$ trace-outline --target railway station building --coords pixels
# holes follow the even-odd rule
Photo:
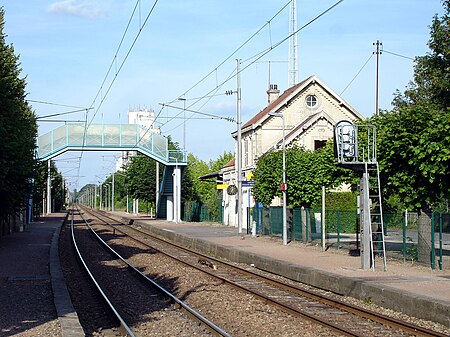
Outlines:
[[[316,150],[323,146],[327,140],[333,137],[334,127],[339,120],[348,120],[353,121],[362,120],[364,117],[316,76],[312,75],[294,86],[285,90],[280,96],[280,91],[277,86],[272,84],[267,91],[268,99],[268,105],[243,125],[241,129],[241,154],[243,190],[242,203],[243,210],[242,225],[243,230],[250,227],[247,216],[249,208],[255,207],[255,201],[252,195],[252,172],[256,166],[257,159],[266,152],[282,148],[283,136],[283,119],[284,119],[285,147],[296,145],[301,146],[308,150]],[[237,202],[237,194],[230,193],[230,186],[237,186],[237,176],[236,157],[218,172],[218,177],[224,182],[217,187],[222,189],[223,222],[227,225],[238,227]],[[231,134],[235,142],[235,154],[237,154],[237,130]],[[272,206],[278,206],[282,204],[282,199],[277,198],[272,201]],[[282,114],[283,118],[271,115],[273,113]]]

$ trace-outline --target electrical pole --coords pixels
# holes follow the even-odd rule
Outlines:
[[[183,101],[183,148],[185,151],[186,147],[186,98],[179,97],[178,100]]]
[[[289,42],[289,60],[288,79],[289,87],[295,86],[298,82],[298,40],[296,32],[297,32],[297,17],[296,0],[292,0],[290,10],[289,35],[290,35]]]
[[[241,131],[241,99],[240,66],[240,61],[241,60],[237,59],[237,118],[237,156],[236,160],[237,172],[238,197],[237,203],[238,221],[238,233],[242,233],[243,228],[242,223],[242,166],[241,159],[242,153],[241,155],[242,150],[241,139],[242,138]]]
[[[373,45],[376,45],[376,88],[376,92],[375,103],[376,107],[375,111],[375,115],[378,115],[379,113],[379,56],[382,52],[380,50],[380,46],[382,46],[382,44],[378,39],[376,43],[373,43]]]

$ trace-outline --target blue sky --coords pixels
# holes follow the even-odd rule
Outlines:
[[[23,76],[27,77],[28,99],[80,107],[95,107],[87,117],[95,123],[125,123],[129,107],[148,107],[160,114],[163,134],[169,135],[181,144],[183,140],[182,120],[175,119],[167,123],[167,119],[178,114],[179,110],[164,108],[159,103],[172,102],[184,94],[191,109],[227,117],[234,117],[236,113],[236,97],[223,95],[225,90],[236,90],[236,78],[226,81],[235,68],[237,58],[242,59],[242,119],[244,123],[266,106],[270,64],[270,81],[284,91],[288,85],[288,42],[283,43],[253,64],[254,56],[288,36],[289,5],[271,21],[274,15],[287,4],[287,0],[234,1],[204,0],[158,0],[126,61],[125,56],[155,2],[142,0],[113,64],[113,70],[100,88],[136,4],[135,0],[54,0],[10,1],[0,0],[5,12],[7,43],[12,44],[20,58]],[[298,36],[299,80],[315,74],[339,95],[348,86],[341,96],[364,116],[373,115],[375,108],[375,60],[373,43],[380,39],[385,51],[380,57],[380,108],[389,110],[395,89],[403,91],[413,75],[413,61],[393,53],[412,58],[428,53],[429,26],[435,14],[442,15],[443,9],[440,0],[345,0],[335,8],[301,31]],[[207,161],[234,149],[231,134],[236,125],[222,120],[205,120],[192,118],[187,121],[186,148],[200,159]],[[113,153],[84,153],[80,166],[64,159],[78,155],[72,152],[59,158],[58,166],[74,187],[103,180],[112,171]],[[298,28],[334,4],[337,0],[297,0]],[[33,109],[40,116],[68,111],[72,108],[32,102]],[[60,124],[39,123],[40,133],[44,133]],[[261,31],[233,56],[234,51],[264,25]],[[82,113],[62,116],[69,120],[84,119]],[[210,99],[196,100],[209,93],[217,94]],[[367,64],[351,84],[353,79],[368,59]],[[124,63],[114,82],[112,77]],[[182,101],[174,101],[174,105],[182,106]],[[104,94],[112,82],[111,90]],[[197,85],[209,72],[209,76]],[[78,180],[72,175],[81,175]]]

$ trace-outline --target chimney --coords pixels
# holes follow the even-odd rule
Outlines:
[[[277,85],[275,84],[270,84],[268,91],[267,89],[268,99],[268,104],[270,104],[276,100],[279,96],[280,90],[277,89]]]

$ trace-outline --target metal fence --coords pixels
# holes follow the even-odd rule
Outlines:
[[[418,213],[385,213],[383,217],[385,228],[386,253],[388,257],[428,265],[434,268],[450,270],[450,214],[446,213],[416,214]],[[357,254],[359,250],[359,216],[356,211],[326,210],[325,215],[325,236],[327,249],[331,248],[348,250],[352,254]],[[321,211],[316,209],[287,209],[288,240],[295,241],[316,243],[322,241],[321,228]],[[268,208],[253,208],[251,220],[256,223],[257,234],[282,237],[282,207],[270,207]]]
[[[435,268],[450,270],[450,213],[442,213],[420,214],[414,213],[389,213],[385,212],[383,216],[385,235],[386,253],[387,257],[401,260],[412,263],[420,263]],[[356,211],[345,211],[339,210],[325,210],[325,244],[328,249],[338,249],[346,250],[351,254],[359,254],[359,216]],[[309,243],[321,243],[322,238],[321,231],[321,210],[305,208],[287,208],[287,214],[288,240]],[[283,231],[283,207],[254,207],[247,215],[247,223],[256,225],[256,233],[260,235],[267,235],[281,238]],[[218,206],[219,214],[213,214],[206,205],[196,202],[185,204],[183,220],[197,222],[207,221],[219,223],[223,223],[223,208]],[[247,226],[247,233],[251,234],[251,226]]]
[[[183,221],[194,222],[206,222],[204,221],[210,222],[223,223],[223,208],[218,206],[218,210],[214,212],[211,211],[208,206],[200,202],[192,201],[194,202],[188,202],[184,205],[183,216]]]

